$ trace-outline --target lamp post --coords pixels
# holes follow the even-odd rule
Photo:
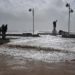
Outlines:
[[[67,7],[69,8],[69,13],[68,24],[68,35],[70,32],[70,14],[73,13],[73,8],[72,10],[69,3],[67,3],[66,6]]]
[[[32,12],[33,20],[33,36],[34,34],[34,8],[30,8],[29,11],[30,12]]]

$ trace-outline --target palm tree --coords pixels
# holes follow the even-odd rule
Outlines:
[[[5,39],[6,37],[7,27],[7,23],[6,25],[2,24],[1,29],[2,35],[2,39]]]

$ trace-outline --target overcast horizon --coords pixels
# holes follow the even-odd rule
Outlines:
[[[9,32],[32,32],[32,13],[28,11],[30,7],[31,8],[34,8],[35,14],[35,29],[36,33],[38,31],[52,31],[53,27],[52,22],[57,19],[58,20],[57,25],[57,31],[61,29],[62,30],[63,30],[67,31],[68,29],[68,8],[65,7],[67,6],[65,6],[67,2],[71,4],[71,7],[74,11],[71,15],[71,32],[75,32],[75,25],[74,25],[75,23],[75,0],[0,0],[0,27],[3,24],[8,24]]]

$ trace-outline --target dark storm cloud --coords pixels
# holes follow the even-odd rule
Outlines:
[[[36,30],[52,30],[52,21],[56,19],[58,19],[58,25],[57,29],[62,29],[66,30],[67,28],[67,23],[68,13],[67,15],[68,11],[68,10],[65,6],[65,5],[67,1],[71,3],[72,7],[73,8],[74,8],[75,0],[0,0],[0,24],[4,23],[8,23],[9,25],[9,29],[11,30],[14,25],[16,26],[15,30],[19,29],[18,30],[18,31],[21,30],[23,30],[29,28],[29,25],[31,28],[32,20],[32,13],[28,11],[29,8],[33,8],[34,6],[35,12],[35,20]],[[71,20],[73,21],[71,24],[72,24],[73,27],[74,26],[73,29],[75,26],[73,25],[74,24],[74,21],[73,20],[75,18],[73,13],[72,16],[73,19]]]

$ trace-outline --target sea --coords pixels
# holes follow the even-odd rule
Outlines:
[[[12,37],[16,39],[11,39],[10,42],[1,46],[0,47],[0,54],[9,55],[15,58],[20,59],[30,59],[28,60],[32,59],[30,60],[40,61],[48,63],[61,62],[70,61],[75,59],[75,38],[63,38],[60,36],[44,35],[40,35],[40,37]]]

